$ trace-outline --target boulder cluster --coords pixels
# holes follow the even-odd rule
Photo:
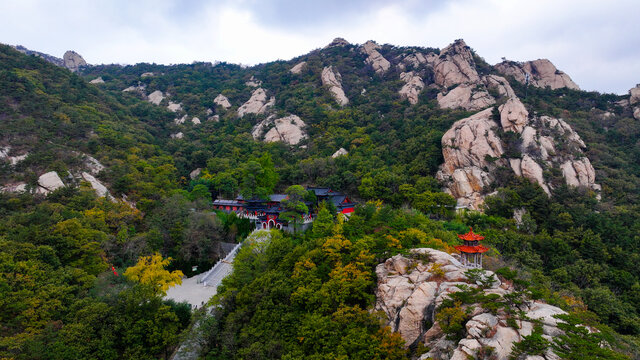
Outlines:
[[[79,169],[68,173],[64,181],[56,171],[52,171],[46,172],[40,175],[35,186],[29,187],[26,182],[17,182],[0,185],[0,191],[7,192],[16,192],[20,193],[30,191],[36,194],[45,195],[71,184],[77,184],[82,181],[87,182],[96,193],[97,197],[106,197],[113,200],[106,186],[94,177],[105,168],[98,160],[88,155],[78,153],[83,159]],[[13,165],[18,164],[12,160],[17,157],[10,157],[5,155],[10,151],[10,147],[0,148],[0,161],[8,161]],[[25,153],[18,162],[27,157],[29,153]]]
[[[487,309],[478,303],[462,304],[465,315],[463,334],[462,340],[452,340],[438,321],[442,303],[449,299],[451,294],[469,289],[479,289],[482,295],[493,296],[497,303],[506,295],[513,294],[515,290],[509,282],[502,282],[490,271],[481,272],[479,276],[471,280],[466,268],[452,255],[433,249],[422,248],[411,250],[412,258],[397,255],[376,266],[377,284],[375,310],[383,312],[386,316],[388,325],[404,339],[406,346],[414,346],[421,343],[430,350],[426,353],[421,355],[420,359],[442,359],[463,360],[477,357],[489,347],[497,360],[509,360],[513,344],[532,334],[535,322],[542,324],[542,337],[549,341],[563,332],[557,326],[559,320],[553,316],[567,313],[561,309],[542,302],[524,300],[520,305],[504,305],[508,308]],[[542,356],[526,358],[540,360],[555,360],[559,358],[549,347]],[[427,259],[429,260],[416,260],[411,258]]]

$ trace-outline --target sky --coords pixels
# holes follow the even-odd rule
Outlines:
[[[637,0],[451,0],[352,0],[208,0],[0,0],[0,43],[19,45],[60,57],[67,50],[76,50],[91,64],[113,63],[128,64],[143,62],[167,64],[222,61],[251,65],[280,59],[287,60],[324,46],[336,37],[342,37],[353,43],[363,43],[368,40],[400,46],[418,46],[442,48],[460,37],[489,63],[494,64],[504,58],[520,61],[548,58],[561,70],[567,73],[584,90],[623,94],[640,82],[640,5]]]

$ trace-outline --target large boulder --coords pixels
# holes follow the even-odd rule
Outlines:
[[[405,81],[405,85],[399,90],[399,95],[403,98],[405,98],[413,105],[417,104],[419,97],[420,92],[424,89],[425,85],[421,77],[414,73],[415,72],[402,72],[400,75],[401,80]]]
[[[487,88],[496,90],[500,97],[509,98],[516,97],[516,95],[512,88],[506,79],[503,77],[495,75],[488,75],[483,77],[483,81]]]
[[[349,154],[348,153],[348,151],[346,149],[342,148],[340,148],[330,157],[335,158]]]
[[[300,74],[306,67],[306,61],[302,61],[291,68],[290,71],[293,74]]]
[[[336,38],[334,38],[329,44],[325,46],[325,50],[326,49],[333,47],[343,47],[351,44],[346,40],[344,38],[338,37]]]
[[[42,194],[47,194],[53,191],[65,186],[58,174],[54,170],[41,175],[38,180],[38,188],[36,192]]]
[[[156,105],[159,105],[162,101],[164,99],[164,95],[162,91],[158,90],[155,91],[148,95],[148,101]]]
[[[259,89],[254,90],[249,100],[239,107],[237,111],[239,117],[242,117],[246,114],[262,114],[266,113],[268,109],[272,107],[275,103],[275,97],[267,98],[267,94],[265,90],[261,88],[257,88]]]
[[[257,124],[252,131],[252,136],[257,140],[261,139],[267,142],[272,142],[281,141],[290,145],[297,145],[299,142],[307,137],[304,129],[306,125],[297,115],[290,115],[285,117],[276,119],[274,120],[275,116],[270,117]]]
[[[528,122],[528,116],[529,114],[525,107],[519,99],[514,97],[509,99],[507,102],[499,107],[501,125],[504,131],[512,131],[520,134]]]
[[[473,55],[470,49],[463,40],[459,39],[452,44],[446,47],[440,52],[440,56],[435,60],[433,66],[435,83],[445,88],[448,88],[454,85],[465,83],[478,83],[480,78],[475,68],[475,63],[473,59]]]
[[[495,104],[495,100],[485,89],[474,84],[466,83],[457,86],[445,94],[441,92],[437,96],[437,100],[440,107],[452,109],[460,108],[471,111],[475,111],[487,108],[489,106]]]
[[[639,84],[635,87],[629,90],[629,94],[630,96],[629,101],[629,105],[633,106],[634,105],[640,103],[640,84]]]
[[[94,190],[95,191],[97,196],[100,197],[107,197],[109,193],[109,192],[105,185],[103,184],[92,175],[91,174],[86,172],[81,172],[81,176],[83,180],[88,182]]]
[[[340,73],[331,66],[323,68],[321,78],[323,86],[327,87],[329,91],[333,97],[340,106],[344,106],[348,104],[349,100],[346,96],[342,87],[342,79]]]
[[[362,51],[368,56],[365,61],[367,64],[371,65],[375,72],[379,74],[383,74],[389,69],[391,65],[389,61],[384,58],[377,50],[381,47],[373,41],[369,40],[362,47]]]
[[[528,73],[529,75],[529,84],[539,87],[550,87],[551,89],[566,88],[579,90],[579,86],[566,74],[558,69],[548,59],[537,59],[539,60],[529,61],[523,63],[511,61],[505,61],[495,65],[495,69],[504,75],[511,76],[517,81],[524,84]]]
[[[82,56],[74,51],[69,50],[64,53],[63,58],[63,66],[73,72],[77,72],[82,66],[86,66],[87,62],[83,58]]]
[[[226,96],[220,94],[213,100],[215,104],[220,106],[224,108],[225,109],[229,109],[231,106],[231,104]]]

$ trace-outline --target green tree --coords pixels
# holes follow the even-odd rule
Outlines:
[[[294,233],[297,227],[298,223],[302,221],[304,215],[309,213],[309,209],[303,200],[307,193],[307,191],[300,185],[292,185],[287,188],[285,192],[287,196],[281,203],[285,210],[281,215],[282,218],[293,224]]]

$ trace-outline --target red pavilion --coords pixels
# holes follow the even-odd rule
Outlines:
[[[472,229],[471,227],[469,232],[458,236],[463,241],[463,245],[454,246],[461,254],[461,261],[464,266],[471,268],[482,268],[482,254],[488,251],[490,249],[478,243],[479,241],[484,240],[484,236],[473,233]]]

